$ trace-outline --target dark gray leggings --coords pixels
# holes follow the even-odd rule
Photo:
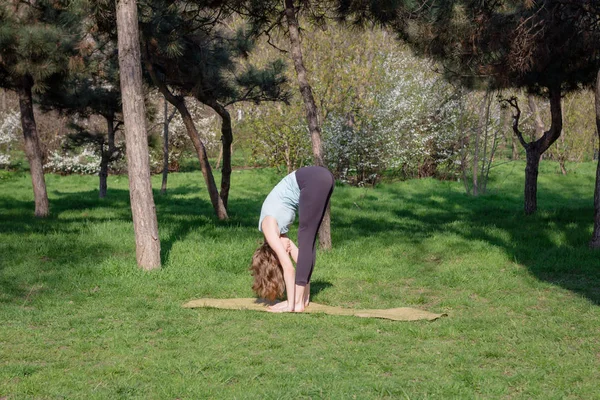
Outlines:
[[[316,258],[316,237],[328,204],[329,199],[333,191],[335,181],[333,175],[326,168],[314,166],[297,169],[295,176],[300,189],[298,243],[299,252],[297,261],[295,283],[296,285],[303,286],[307,285],[310,281]]]

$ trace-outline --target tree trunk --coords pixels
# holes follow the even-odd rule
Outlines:
[[[517,160],[519,159],[519,155],[517,143],[517,140],[515,140],[514,135],[511,140],[512,155],[511,158],[513,160]]]
[[[221,171],[222,173],[220,194],[224,207],[227,208],[228,202],[228,196],[230,189],[230,182],[232,170],[231,163],[231,148],[233,141],[233,135],[230,115],[227,109],[217,101],[204,99],[203,102],[209,106],[220,116],[222,121],[221,130],[222,135],[221,138],[222,144],[221,148],[222,158],[222,166]]]
[[[528,215],[533,214],[537,209],[537,182],[539,169],[540,153],[536,146],[531,146],[526,149],[525,187],[524,190],[525,213]]]
[[[108,144],[108,148],[106,151],[102,145],[101,158],[99,177],[99,198],[105,198],[107,193],[107,186],[108,168],[109,164],[113,159],[115,151],[114,138],[115,134],[114,121],[114,115],[104,116],[107,122]]]
[[[561,96],[560,86],[549,88],[551,108],[551,114],[552,122],[549,130],[545,132],[540,138],[535,141],[530,143],[526,148],[527,153],[525,174],[524,206],[526,215],[533,214],[537,209],[537,181],[540,158],[545,151],[560,137],[562,130],[562,119]]]
[[[47,217],[49,214],[49,204],[44,176],[42,156],[41,148],[34,115],[31,89],[33,84],[32,78],[28,75],[22,77],[22,83],[18,89],[22,128],[24,136],[26,154],[30,165],[30,170],[34,195],[36,217]]]
[[[167,184],[169,164],[169,139],[168,135],[169,131],[168,101],[164,97],[164,111],[163,134],[163,160],[162,183],[160,192],[162,195],[166,194],[167,188]]]
[[[221,143],[221,146],[217,159],[215,163],[215,169],[219,169],[221,165],[221,163],[223,156],[223,147]]]
[[[458,132],[460,132],[459,148],[460,150],[460,167],[463,185],[467,194],[471,194],[471,188],[470,190],[467,174],[467,167],[468,169],[467,161],[470,138],[464,127],[464,113],[465,107],[462,101],[458,104],[460,108]]]
[[[118,39],[118,48],[121,88],[127,152],[130,198],[136,243],[136,255],[138,266],[146,270],[159,269],[161,265],[160,254],[160,242],[158,234],[158,225],[150,178],[149,155],[146,125],[146,114],[142,84],[141,62],[139,40],[137,5],[135,0],[117,0],[116,8]]]
[[[324,166],[322,151],[321,131],[319,125],[317,109],[310,85],[307,78],[307,74],[303,62],[301,46],[299,34],[299,27],[293,3],[293,0],[284,0],[285,8],[285,15],[287,19],[290,43],[290,51],[294,64],[301,94],[304,102],[309,130],[311,136],[314,164],[318,166]],[[330,218],[330,205],[328,204],[319,232],[319,241],[321,249],[331,249]]]
[[[190,113],[183,98],[175,96],[170,92],[165,83],[159,80],[149,59],[146,56],[145,65],[152,80],[166,99],[178,110],[182,118],[186,131],[192,142],[196,151],[200,163],[201,169],[215,213],[220,220],[224,220],[228,218],[227,212],[219,193],[214,178],[211,167],[209,163],[204,144],[201,140]]]
[[[491,103],[490,92],[488,89],[486,92],[484,100],[485,106],[483,130],[483,145],[481,161],[481,166],[479,183],[478,192],[480,194],[484,194],[486,185],[487,184],[485,171],[488,155],[487,153],[488,149],[489,120]]]
[[[566,166],[566,159],[564,155],[559,155],[559,165],[561,172],[562,175],[566,176],[568,172],[567,173]]]
[[[192,118],[183,101],[180,101],[176,106],[182,116],[183,121],[187,131],[193,143],[200,161],[201,168],[213,207],[217,216],[220,220],[224,220],[228,218],[227,211],[217,188],[209,161],[207,156],[205,147],[201,140]]]
[[[489,181],[489,175],[498,145],[498,135],[502,128],[498,128],[500,129],[495,130],[493,135],[492,142],[490,149],[490,154],[488,158],[487,166],[485,168],[483,175],[483,192],[487,194],[487,184]],[[505,113],[500,113],[500,126],[505,126],[506,115]],[[491,100],[490,105],[491,107]]]
[[[100,164],[99,179],[99,198],[105,198],[107,193],[107,187],[108,165],[108,156],[107,152],[103,148],[102,152]]]
[[[475,138],[472,170],[473,196],[479,196],[479,183],[478,179],[479,167],[479,148],[483,130],[486,123],[485,118],[485,108],[487,103],[488,95],[488,90],[482,100],[482,101],[479,113],[479,119],[477,128],[475,132]]]
[[[600,248],[600,155],[597,162],[596,178],[594,194],[594,230],[589,245],[592,248],[596,249]],[[600,68],[597,75],[595,91],[595,103],[596,125],[597,133],[600,145]]]
[[[176,106],[181,114],[183,122],[196,150],[200,162],[201,168],[213,207],[217,216],[220,220],[224,220],[228,218],[227,212],[219,193],[214,178],[211,167],[209,163],[204,144],[201,140],[192,118],[184,102],[180,100]]]
[[[557,148],[558,160],[562,175],[567,175],[566,164],[567,156],[567,152],[565,149],[565,137],[563,134],[557,144]],[[560,143],[560,147],[558,146]]]

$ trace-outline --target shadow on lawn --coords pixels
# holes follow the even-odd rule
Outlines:
[[[0,258],[0,302],[16,301],[25,304],[31,296],[57,290],[62,286],[66,290],[70,290],[68,283],[70,276],[90,276],[97,263],[97,259],[112,253],[111,248],[103,243],[92,243],[83,241],[75,246],[73,240],[85,234],[85,225],[90,222],[90,218],[80,217],[69,219],[61,219],[56,215],[42,219],[33,216],[33,202],[3,199],[0,202],[0,233],[17,236],[6,240],[1,244]],[[103,219],[93,219],[94,222]]]
[[[470,241],[484,241],[501,249],[518,263],[527,267],[534,277],[580,294],[600,306],[600,264],[597,252],[588,249],[587,245],[592,227],[592,202],[584,203],[580,194],[573,200],[569,196],[573,188],[555,187],[539,195],[539,210],[535,216],[523,216],[521,197],[513,194],[493,194],[475,198],[434,185],[424,186],[407,194],[396,185],[371,190],[355,205],[342,206],[343,198],[337,199],[334,191],[332,229],[334,245],[367,237],[381,235],[378,240],[391,245],[399,237],[417,244],[434,235],[454,234]],[[242,228],[256,234],[257,242],[262,238],[256,226],[264,193],[254,195],[250,187],[239,188],[239,193],[232,192],[229,207],[230,220],[217,221],[205,190],[193,185],[183,185],[170,189],[166,197],[154,191],[161,236],[162,258],[164,265],[169,260],[173,246],[197,229],[202,229],[202,237],[231,240],[231,228]],[[131,223],[128,190],[110,188],[106,199],[98,199],[96,190],[81,192],[53,192],[50,219],[33,218],[33,203],[0,197],[0,228],[0,233],[23,235],[25,243],[30,234],[50,234],[59,237],[64,233],[74,236],[85,234],[85,224],[116,221]],[[111,256],[116,250],[106,245],[87,245],[74,246],[70,243],[45,244],[55,254],[39,260],[40,267],[29,276],[24,276],[19,284],[2,273],[17,250],[5,247],[7,254],[0,255],[0,288],[6,297],[22,301],[31,289],[29,284],[41,279],[49,286],[68,280],[71,274],[83,274],[77,267],[83,264],[92,271],[93,267],[89,261]],[[315,281],[312,289],[313,295],[329,287],[332,283]],[[131,240],[131,253],[126,256],[135,259],[133,234],[125,240]],[[377,201],[380,192],[398,200]],[[362,210],[370,210],[370,215],[360,216]],[[555,245],[557,237],[561,237],[561,246]],[[29,247],[41,244],[26,242]],[[494,235],[500,229],[505,235]]]
[[[135,262],[135,240],[131,226],[131,235],[125,238],[131,250],[124,254],[122,249],[100,243],[94,244],[77,240],[88,232],[89,225],[119,221],[132,225],[131,211],[128,190],[110,188],[106,198],[100,199],[96,190],[70,192],[57,190],[51,191],[50,206],[51,215],[47,218],[37,218],[33,215],[34,201],[23,201],[12,198],[0,197],[0,234],[17,235],[23,238],[17,245],[6,244],[0,257],[0,302],[10,301],[23,302],[32,290],[37,293],[58,290],[69,287],[70,276],[77,276],[79,280],[93,277],[93,267],[120,251],[121,255]],[[161,238],[161,258],[163,265],[167,263],[174,244],[185,239],[193,230],[204,229],[202,236],[218,240],[230,238],[230,230],[218,228],[255,226],[263,199],[230,200],[230,220],[220,222],[216,217],[206,191],[193,185],[183,185],[169,190],[165,197],[155,190],[154,195]],[[29,260],[19,263],[27,268],[34,264],[34,270],[19,272],[17,281],[6,273],[8,267],[16,261],[25,258]],[[327,287],[325,283],[317,287],[317,291]],[[56,238],[66,238],[62,242]],[[257,231],[257,240],[261,234]]]
[[[468,241],[484,241],[504,250],[516,262],[525,266],[537,279],[558,285],[585,297],[600,306],[600,252],[589,249],[587,245],[591,236],[593,205],[585,206],[582,201],[572,202],[568,195],[569,191],[545,193],[543,201],[539,201],[537,214],[525,217],[522,207],[522,200],[516,198],[508,200],[504,196],[488,195],[477,198],[444,190],[425,191],[407,196],[398,189],[384,187],[383,190],[399,198],[397,203],[387,201],[386,205],[399,204],[385,210],[394,216],[392,224],[382,221],[378,223],[367,217],[349,219],[345,217],[334,225],[346,231],[340,241],[351,240],[380,234],[391,243],[397,238],[417,244],[426,238],[447,233],[463,237]],[[499,229],[507,234],[498,236],[489,232]],[[363,205],[366,210],[372,208],[367,199]],[[563,244],[556,246],[556,237],[561,238]]]
[[[311,298],[316,295],[325,290],[333,286],[330,281],[315,280],[310,282],[310,292]]]

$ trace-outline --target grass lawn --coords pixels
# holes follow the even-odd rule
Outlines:
[[[263,313],[207,309],[183,309],[180,304],[198,297],[251,297],[249,260],[261,237],[256,226],[262,200],[280,177],[272,170],[233,171],[229,221],[216,221],[199,171],[170,175],[168,196],[159,196],[160,176],[153,177],[162,249],[163,269],[148,274],[137,269],[126,177],[109,177],[108,199],[97,199],[97,177],[46,175],[52,216],[45,220],[34,219],[31,183],[27,174],[7,173],[0,174],[0,399],[262,399],[289,398],[407,399],[442,398],[600,399],[600,254],[586,248],[592,231],[594,164],[571,165],[569,176],[559,175],[557,165],[543,161],[538,191],[539,213],[528,218],[522,213],[523,163],[515,162],[494,168],[488,194],[477,198],[466,196],[460,182],[441,182],[429,179],[382,184],[375,188],[336,187],[332,199],[332,252],[320,252],[313,278],[312,299],[320,303],[355,308],[386,308],[408,306],[449,314],[433,322],[406,322],[323,315]]]

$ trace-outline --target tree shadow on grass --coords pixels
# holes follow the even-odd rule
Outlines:
[[[331,287],[333,287],[332,283],[328,281],[319,280],[315,280],[310,282],[310,292],[311,298],[326,290]]]
[[[600,304],[600,271],[597,252],[587,249],[587,242],[591,233],[593,208],[581,199],[581,195],[570,198],[573,187],[554,187],[539,195],[539,212],[533,216],[523,216],[521,197],[512,193],[487,195],[476,198],[433,184],[407,193],[395,184],[371,190],[356,205],[333,198],[332,233],[335,247],[341,243],[377,237],[380,243],[392,245],[400,237],[416,246],[435,235],[450,234],[463,237],[466,243],[484,241],[504,251],[509,258],[526,267],[537,279],[554,284],[584,296],[596,304]],[[57,191],[52,193],[50,219],[33,218],[33,202],[0,197],[0,233],[21,235],[24,246],[18,248],[0,247],[4,254],[0,259],[0,286],[6,299],[24,300],[36,282],[59,288],[62,281],[69,281],[72,274],[93,274],[93,266],[113,255],[115,248],[108,244],[88,245],[34,243],[28,236],[38,234],[54,238],[64,236],[75,238],[88,232],[85,224],[118,221],[132,224],[128,190],[111,188],[106,199],[98,199],[96,190],[71,192]],[[205,190],[195,185],[181,185],[169,189],[167,197],[154,192],[161,237],[163,266],[170,259],[173,246],[199,228],[203,238],[231,240],[232,230],[239,228],[256,233],[257,242],[262,238],[256,226],[265,192],[254,193],[253,188],[245,187],[233,192],[229,206],[230,220],[220,221],[216,218]],[[52,252],[51,257],[41,254],[38,269],[29,276],[26,270],[17,281],[5,273],[13,258],[39,245],[46,245]],[[328,282],[314,281],[312,291],[315,295],[331,286]],[[132,227],[130,253],[126,257],[135,261],[135,247]],[[393,200],[377,201],[382,194]],[[370,213],[361,215],[366,209]],[[86,266],[82,272],[80,265]]]
[[[344,233],[336,241],[342,242],[358,240],[379,235],[378,240],[388,241],[391,246],[397,238],[416,245],[433,236],[454,235],[462,237],[468,242],[483,241],[503,250],[509,257],[525,267],[538,279],[564,288],[587,298],[595,304],[600,306],[600,268],[599,253],[588,248],[593,222],[593,206],[591,200],[589,206],[579,199],[575,201],[570,198],[568,190],[548,191],[539,202],[537,214],[526,217],[522,210],[522,200],[515,197],[492,195],[473,197],[440,189],[426,190],[408,195],[395,187],[391,186],[373,191],[374,199],[363,200],[362,208],[371,210],[377,207],[377,191],[381,189],[399,200],[395,203],[388,201],[385,211],[392,218],[382,218],[378,221],[368,217],[349,218],[343,215],[333,225]]]
[[[112,247],[110,238],[93,243],[85,238],[93,227],[105,223],[120,222],[132,225],[129,191],[122,189],[110,189],[107,198],[99,199],[97,190],[67,192],[63,191],[53,191],[50,200],[51,215],[46,218],[36,218],[33,214],[33,202],[0,196],[0,233],[8,236],[0,248],[0,302],[24,301],[32,291],[39,293],[53,291],[69,292],[69,285],[74,282],[73,276],[77,277],[78,285],[94,277],[94,268],[108,258],[115,256],[135,262],[135,239],[131,225],[131,235],[126,237],[130,250],[124,254],[122,242]],[[178,188],[171,193],[185,197],[173,201],[172,197],[160,196],[156,191],[155,196],[161,236],[161,257],[164,265],[168,260],[173,244],[183,239],[194,229],[210,224],[219,224],[208,202],[192,196],[199,193],[195,188]],[[12,265],[17,265],[22,271],[15,270]]]
[[[72,291],[72,277],[76,276],[79,283],[91,281],[99,259],[112,253],[112,248],[104,243],[77,242],[77,238],[86,234],[85,221],[80,219],[71,220],[63,220],[55,218],[40,219],[33,217],[30,202],[8,201],[1,200],[0,211],[10,207],[8,212],[0,212],[0,235],[4,235],[0,248],[0,303],[18,303],[24,306],[31,298],[43,293]]]
[[[66,286],[74,274],[79,280],[86,271],[76,270],[78,265],[86,264],[97,265],[119,252],[118,257],[123,257],[135,264],[135,247],[129,193],[127,189],[109,188],[106,198],[100,199],[96,188],[88,190],[51,190],[50,195],[50,217],[38,219],[33,215],[34,203],[9,197],[0,197],[0,234],[22,237],[23,247],[8,249],[9,243],[0,248],[5,252],[0,258],[0,288],[3,301],[24,299],[35,283],[40,281],[46,288]],[[262,202],[262,193],[252,197],[252,188],[246,188],[245,197],[233,192],[229,204],[230,220],[220,221],[216,217],[205,188],[193,183],[181,183],[168,189],[167,195],[161,195],[157,189],[153,191],[161,239],[161,260],[163,266],[167,266],[174,245],[199,229],[203,239],[230,240],[231,234],[230,228],[256,228]],[[85,236],[92,225],[112,222],[131,224],[131,235],[125,237],[129,250],[123,254],[123,243],[112,247],[110,239],[92,246],[77,239]],[[24,272],[16,281],[6,269],[14,261],[21,263],[38,264],[35,271]],[[31,258],[25,263],[22,256],[28,253],[41,254],[39,263]],[[70,243],[57,243],[57,239],[69,238]],[[262,235],[256,230],[257,240]],[[46,248],[51,252],[50,256],[46,255]],[[27,248],[36,249],[31,252]]]

